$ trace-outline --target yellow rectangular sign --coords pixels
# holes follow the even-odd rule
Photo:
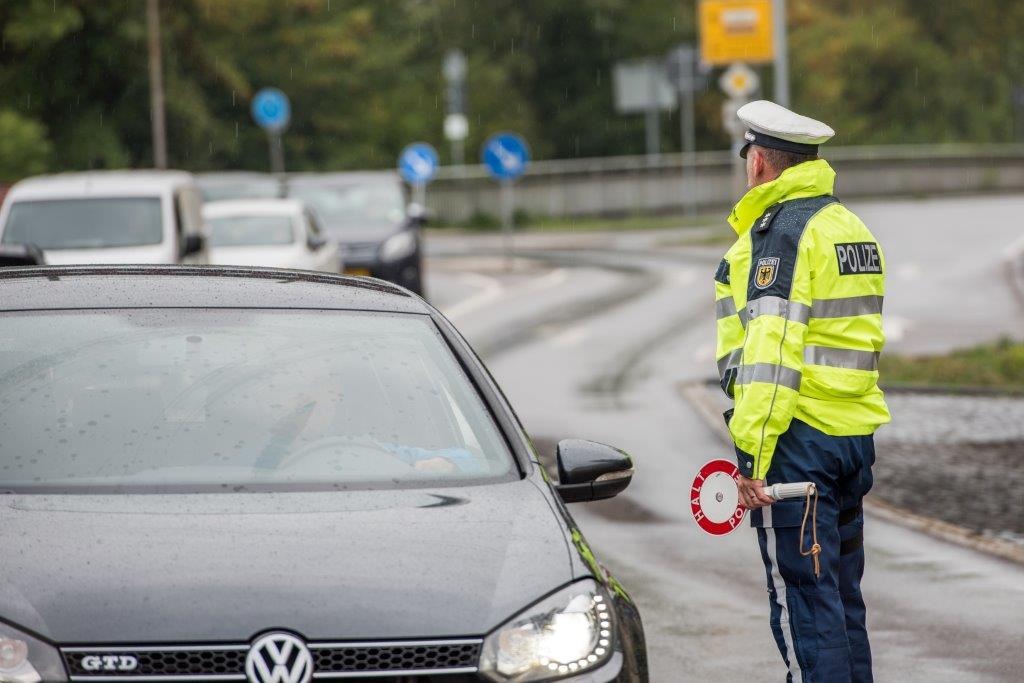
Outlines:
[[[757,63],[770,62],[774,59],[772,0],[699,0],[699,17],[701,60],[706,64],[719,65],[736,62]]]

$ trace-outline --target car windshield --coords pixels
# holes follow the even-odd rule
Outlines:
[[[343,237],[351,232],[389,232],[404,220],[405,213],[404,198],[398,182],[377,182],[375,183],[343,185],[295,184],[289,189],[289,195],[302,200],[315,211],[323,223],[324,229],[335,236]]]
[[[163,237],[160,199],[156,197],[131,197],[127,198],[99,198],[34,201],[16,201],[12,205],[1,240],[5,243],[32,243],[43,249],[73,249],[127,247],[160,244]]]
[[[419,315],[324,311],[297,312],[253,309],[127,309],[123,310],[9,313],[0,317],[0,491],[51,492],[288,490],[409,487],[513,478],[514,462],[480,397],[429,317]]]
[[[258,246],[290,244],[294,242],[294,228],[291,216],[225,216],[207,219],[211,246]]]

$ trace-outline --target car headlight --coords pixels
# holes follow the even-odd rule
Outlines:
[[[68,680],[58,651],[50,645],[0,622],[0,683],[19,683],[60,682]]]
[[[414,252],[416,247],[416,233],[410,230],[405,230],[394,235],[385,241],[381,248],[381,258],[385,261],[395,261],[408,256]]]
[[[615,642],[613,618],[607,593],[592,579],[574,584],[540,601],[487,636],[483,644],[479,671],[491,680],[502,682],[546,681],[587,671],[602,665],[611,657]]]

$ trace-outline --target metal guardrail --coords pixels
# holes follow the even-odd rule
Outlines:
[[[689,193],[694,192],[699,210],[718,209],[731,205],[736,199],[732,178],[734,159],[729,151],[716,151],[691,154],[663,154],[656,158],[633,156],[535,161],[516,185],[516,209],[535,215],[573,217],[682,212]],[[1024,145],[947,144],[843,147],[824,148],[822,156],[838,170],[837,195],[841,197],[884,197],[1024,190]],[[427,204],[441,222],[464,222],[477,213],[496,215],[499,190],[482,165],[460,167],[443,167],[427,193]],[[690,181],[683,177],[683,160],[693,163],[694,173]]]

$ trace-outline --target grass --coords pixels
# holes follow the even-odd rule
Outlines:
[[[694,217],[679,215],[658,215],[638,214],[619,217],[601,217],[567,218],[544,216],[533,216],[520,212],[515,216],[515,228],[517,232],[577,232],[659,230],[694,227],[703,227],[722,222],[721,215],[701,215]],[[500,221],[492,215],[480,213],[461,223],[431,225],[430,228],[476,231],[495,231],[501,229]]]
[[[997,342],[954,351],[944,355],[911,356],[883,353],[880,362],[880,375],[885,385],[910,385],[943,388],[973,388],[994,389],[1011,393],[1024,393],[1024,343],[1003,339]]]

